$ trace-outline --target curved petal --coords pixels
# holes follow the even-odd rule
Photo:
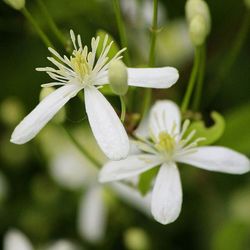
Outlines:
[[[228,148],[216,146],[210,146],[206,147],[199,147],[195,153],[183,156],[177,161],[195,166],[199,168],[205,169],[207,170],[227,173],[234,174],[242,174],[250,171],[250,162],[248,158],[242,154],[239,153]]]
[[[99,181],[102,182],[116,181],[119,180],[135,176],[152,168],[162,163],[162,161],[159,157],[155,155],[146,154],[142,154],[140,155],[136,155],[128,156],[126,159],[118,161],[111,161],[107,162],[101,170],[99,174]]]
[[[53,117],[68,101],[78,93],[80,89],[78,86],[72,84],[68,84],[62,87],[61,87],[46,97],[36,106],[34,110],[21,121],[12,134],[10,142],[17,144],[23,144],[34,138],[37,134]]]
[[[181,124],[181,116],[179,108],[174,102],[165,100],[163,101],[157,101],[152,108],[149,115],[149,127],[155,138],[158,138],[160,132],[166,132],[170,134],[172,134],[179,133]]]
[[[102,150],[110,159],[117,160],[124,158],[128,155],[129,149],[129,140],[126,132],[119,118],[114,110],[110,104],[100,92],[94,87],[89,87],[85,89],[85,100],[86,110],[91,128],[96,139],[99,145]]]
[[[155,182],[152,195],[151,210],[154,218],[160,223],[165,225],[174,221],[178,218],[181,210],[182,200],[182,190],[180,178],[179,171],[175,163],[170,163],[168,164],[163,164],[160,169]]]
[[[178,80],[179,76],[177,69],[176,69],[172,67],[163,67],[159,68],[128,68],[128,85],[133,86],[151,88],[168,88],[172,86]]]
[[[3,249],[6,250],[32,250],[33,248],[29,240],[23,233],[18,230],[14,229],[13,229],[9,231],[8,232],[4,238]]]
[[[102,187],[98,186],[89,187],[91,188],[87,192],[82,198],[80,205],[78,219],[78,226],[79,232],[83,239],[86,239],[91,242],[97,242],[103,239],[105,233],[107,214],[106,207],[104,203],[104,199],[102,191]]]

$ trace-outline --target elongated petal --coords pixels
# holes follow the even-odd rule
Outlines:
[[[14,229],[8,231],[4,238],[4,242],[3,247],[4,250],[32,250],[33,248],[29,240],[23,233],[18,230]]]
[[[195,153],[183,156],[177,161],[184,163],[200,168],[208,170],[233,174],[242,174],[250,171],[250,162],[248,158],[242,154],[239,153],[228,148],[217,146],[210,146],[206,147],[199,147]]]
[[[37,134],[53,117],[69,100],[77,94],[80,88],[72,84],[68,84],[56,90],[41,101],[31,113],[25,117],[15,129],[11,137],[11,142],[17,144],[21,144],[25,143],[34,138]]]
[[[83,197],[80,204],[78,219],[78,227],[80,235],[85,239],[91,242],[97,242],[103,239],[105,233],[107,214],[106,207],[104,203],[104,199],[102,191],[102,187],[98,186],[92,186]]]
[[[99,181],[102,182],[116,181],[119,180],[135,176],[152,168],[162,163],[162,161],[158,156],[146,154],[142,154],[140,155],[133,155],[129,156],[125,159],[118,161],[111,161],[107,162],[101,170],[99,176]]]
[[[152,197],[151,210],[154,217],[157,221],[164,225],[172,222],[176,220],[180,214],[182,202],[182,190],[180,178],[178,169],[174,163],[167,164],[163,164],[160,169],[155,182],[153,190]]]
[[[181,122],[181,118],[180,111],[178,107],[174,102],[170,101],[157,101],[152,108],[150,112],[149,119],[149,127],[154,136],[157,138],[160,132],[166,132],[170,134],[172,134],[179,133],[180,129]]]
[[[178,80],[179,76],[178,72],[175,68],[171,67],[162,67],[160,68],[128,68],[128,85],[133,86],[151,88],[168,88],[172,86]]]
[[[114,110],[110,104],[100,92],[94,87],[89,87],[85,89],[85,100],[86,110],[91,128],[96,139],[100,147],[105,154],[111,159],[116,160],[124,158],[128,155],[129,149],[129,142],[127,134],[119,118]]]

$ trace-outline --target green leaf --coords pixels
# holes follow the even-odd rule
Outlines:
[[[222,115],[215,111],[211,113],[211,116],[214,122],[214,124],[210,127],[206,127],[204,121],[196,121],[192,123],[191,124],[186,133],[187,134],[188,134],[193,130],[197,131],[196,132],[196,134],[194,136],[194,140],[200,137],[203,137],[207,139],[199,142],[199,145],[208,145],[212,144],[218,140],[220,139],[224,132],[225,128],[225,121]]]
[[[106,35],[108,35],[108,41],[107,45],[108,44],[113,41],[113,43],[107,56],[110,58],[114,57],[120,49],[119,48],[119,47],[113,37],[105,31],[103,30],[98,30],[97,32],[97,36],[101,37],[100,38],[99,47],[98,45],[97,52],[97,56],[99,57],[102,51],[102,45]]]
[[[155,167],[147,171],[140,175],[139,183],[138,184],[138,188],[139,190],[142,195],[146,195],[149,190],[150,190],[152,181],[156,175],[158,171],[159,168],[157,167]]]

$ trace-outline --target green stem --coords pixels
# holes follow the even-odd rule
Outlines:
[[[121,45],[124,49],[126,46],[127,50],[124,53],[124,59],[127,65],[129,66],[130,64],[130,59],[128,51],[128,43],[126,34],[125,27],[122,16],[121,11],[120,4],[119,0],[113,0],[114,12],[115,12],[116,20],[118,28],[121,44]]]
[[[35,29],[37,33],[47,48],[48,47],[53,47],[53,46],[46,34],[45,34],[39,26],[35,19],[33,18],[31,14],[26,8],[27,7],[25,7],[21,10],[23,14]]]
[[[195,91],[193,105],[193,109],[196,111],[198,111],[200,105],[202,94],[204,80],[204,76],[206,64],[206,46],[204,43],[201,48],[200,57],[200,69],[198,74],[196,90]]]
[[[158,29],[158,0],[154,0],[153,15],[151,30],[150,50],[149,55],[148,67],[153,67],[155,64],[155,53],[156,41]],[[151,103],[152,95],[152,90],[149,88],[144,90],[144,96],[142,104],[143,109],[142,113],[142,117],[145,117],[149,109]]]
[[[51,30],[54,34],[58,40],[64,47],[66,43],[66,41],[63,35],[52,18],[50,14],[47,9],[47,8],[42,0],[36,0],[43,14],[46,19],[49,26]]]
[[[199,67],[200,59],[200,48],[198,47],[196,48],[195,49],[195,55],[194,62],[190,78],[188,84],[186,92],[182,102],[181,109],[182,113],[185,113],[189,105],[191,96],[194,88],[195,82],[196,80]]]
[[[149,60],[149,64],[148,62],[149,67],[153,67],[155,64],[155,48],[157,35],[158,29],[158,0],[154,0],[153,16],[151,30],[151,36],[150,47]]]
[[[70,130],[64,125],[62,127],[66,133],[68,137],[72,143],[73,144],[74,144],[77,149],[86,157],[98,168],[101,164],[101,163],[96,160],[95,157],[94,157],[79,143],[74,137]]]
[[[125,101],[124,96],[120,96],[121,108],[121,115],[120,120],[121,118],[122,123],[124,123],[126,114],[126,105]]]

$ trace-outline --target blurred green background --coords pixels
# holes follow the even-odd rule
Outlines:
[[[49,54],[47,49],[39,39],[33,28],[20,12],[16,11],[0,1],[0,68],[1,72],[0,111],[0,237],[1,243],[8,230],[14,228],[18,229],[26,235],[36,249],[61,239],[66,239],[75,244],[80,249],[126,249],[130,250],[159,249],[180,250],[178,249],[246,250],[250,249],[250,174],[237,176],[208,172],[188,167],[181,169],[184,196],[184,200],[181,214],[177,221],[167,226],[162,226],[131,205],[129,199],[122,199],[108,188],[104,190],[105,216],[105,226],[101,236],[97,239],[81,232],[78,228],[80,200],[86,198],[88,191],[95,183],[95,177],[90,185],[85,183],[89,176],[95,176],[97,172],[84,174],[82,179],[71,175],[71,166],[82,163],[82,168],[91,168],[89,163],[81,159],[76,163],[72,160],[62,161],[66,166],[65,184],[57,180],[51,169],[55,156],[62,157],[71,150],[78,154],[77,150],[69,145],[65,136],[56,123],[49,124],[38,137],[30,143],[20,146],[10,144],[9,139],[12,131],[19,120],[39,102],[40,85],[49,80],[45,74],[34,71],[36,67],[49,65],[46,58]],[[218,144],[227,146],[250,156],[250,35],[247,36],[242,47],[231,68],[224,77],[220,77],[228,62],[228,57],[245,17],[249,13],[243,1],[218,1],[212,0],[207,2],[210,8],[212,20],[212,30],[207,42],[207,66],[205,80],[205,88],[202,100],[202,112],[207,117],[213,109],[219,112],[226,118],[226,129]],[[154,98],[170,98],[180,103],[186,87],[192,65],[192,47],[189,40],[184,11],[185,1],[161,0],[160,5],[160,23],[162,30],[158,37],[157,50],[157,66],[170,65],[178,68],[180,75],[179,81],[173,88],[154,93]],[[119,43],[119,37],[111,0],[43,0],[49,12],[68,40],[70,28],[81,35],[84,43],[88,44],[99,29],[107,31]],[[122,4],[129,44],[128,49],[132,59],[132,66],[146,65],[149,43],[150,14],[152,10],[151,1],[123,0]],[[67,105],[67,122],[79,140],[91,150],[101,154],[95,146],[88,128],[83,105],[76,98]],[[36,0],[25,3],[32,14],[60,51],[64,53],[56,39],[49,29]],[[109,98],[119,109],[119,103],[114,96]]]

